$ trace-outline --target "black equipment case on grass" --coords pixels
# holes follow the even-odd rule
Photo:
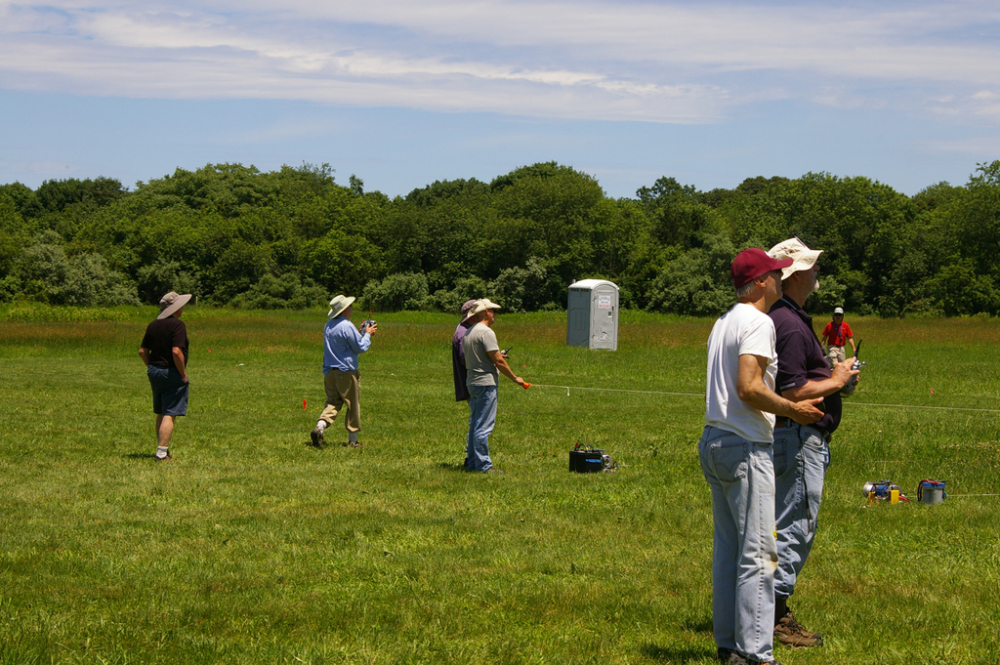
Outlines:
[[[602,471],[605,467],[605,454],[603,450],[590,448],[589,450],[579,448],[570,451],[569,456],[569,471],[574,472],[585,473]],[[589,448],[588,445],[582,448]]]

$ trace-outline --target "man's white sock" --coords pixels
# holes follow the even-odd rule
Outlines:
[[[159,459],[163,459],[167,457],[168,453],[168,447],[158,446],[156,456]]]
[[[320,419],[317,423],[316,428],[321,432],[323,432],[327,426],[325,421],[321,420]]]
[[[349,432],[349,443],[357,443],[358,439],[358,433],[356,432]]]

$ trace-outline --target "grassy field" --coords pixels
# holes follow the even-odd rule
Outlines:
[[[623,312],[619,352],[595,352],[565,347],[565,314],[501,315],[495,329],[517,372],[536,384],[572,387],[520,389],[505,381],[491,451],[503,477],[460,472],[468,408],[452,399],[449,343],[456,317],[421,314],[379,315],[380,332],[362,361],[363,449],[305,446],[323,401],[320,338],[325,313],[245,313],[192,309],[185,316],[192,342],[190,415],[177,424],[171,463],[155,463],[150,389],[135,351],[154,310],[70,311],[0,309],[0,663],[714,663],[710,605],[711,509],[696,455],[703,404],[703,391],[704,346],[712,322]],[[816,546],[792,602],[799,619],[826,635],[826,647],[776,653],[782,663],[995,663],[1000,657],[1000,497],[954,495],[941,505],[864,506],[862,483],[889,477],[911,495],[922,477],[944,478],[952,495],[1000,493],[1000,412],[872,406],[878,404],[1000,410],[1000,321],[983,319],[889,321],[851,318],[869,364],[835,438]],[[577,441],[604,448],[625,466],[613,474],[569,474],[568,452]],[[326,435],[334,443],[347,438],[338,422]]]

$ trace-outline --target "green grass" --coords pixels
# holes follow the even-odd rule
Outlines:
[[[136,350],[153,308],[57,315],[0,309],[0,663],[713,663],[710,600],[711,500],[696,459],[704,405],[699,397],[539,388],[524,391],[505,381],[491,451],[503,477],[461,473],[468,408],[452,399],[449,343],[455,317],[425,314],[379,315],[380,333],[362,360],[363,450],[304,446],[323,401],[320,338],[325,313],[247,313],[191,309],[185,316],[192,342],[190,415],[177,424],[171,464],[155,464],[150,395]],[[889,477],[912,495],[921,477],[943,478],[952,494],[1000,493],[999,413],[860,406],[858,402],[1000,409],[1000,322],[985,319],[892,321],[851,319],[869,364],[834,441],[817,543],[793,601],[798,617],[827,636],[819,650],[776,651],[783,663],[994,663],[1000,650],[996,627],[1000,622],[1000,497],[953,497],[940,506],[864,506],[862,483]],[[517,371],[534,383],[699,394],[704,388],[704,344],[712,321],[624,313],[618,352],[595,352],[565,347],[565,314],[501,315],[496,330]],[[577,441],[603,447],[626,467],[614,474],[578,475],[567,472],[569,450]],[[337,422],[326,438],[347,439]]]

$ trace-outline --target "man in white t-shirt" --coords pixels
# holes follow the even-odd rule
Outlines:
[[[496,336],[491,327],[495,320],[495,311],[501,307],[487,299],[481,299],[471,311],[470,318],[478,322],[466,333],[463,340],[469,393],[470,415],[469,431],[467,441],[467,453],[466,470],[481,472],[503,472],[494,468],[489,454],[488,439],[494,428],[497,408],[497,385],[500,372],[522,387],[529,385],[510,368],[499,347]]]
[[[773,663],[774,576],[778,561],[775,536],[775,482],[772,449],[775,413],[805,425],[818,421],[824,414],[817,406],[823,398],[792,402],[774,392],[777,367],[774,324],[766,313],[781,296],[781,269],[791,264],[791,259],[775,260],[758,248],[742,251],[732,263],[732,277],[738,303],[717,321],[708,340],[706,403],[706,425],[698,447],[702,469],[712,491],[714,526],[713,565],[713,614],[714,634],[720,659],[733,665]]]

